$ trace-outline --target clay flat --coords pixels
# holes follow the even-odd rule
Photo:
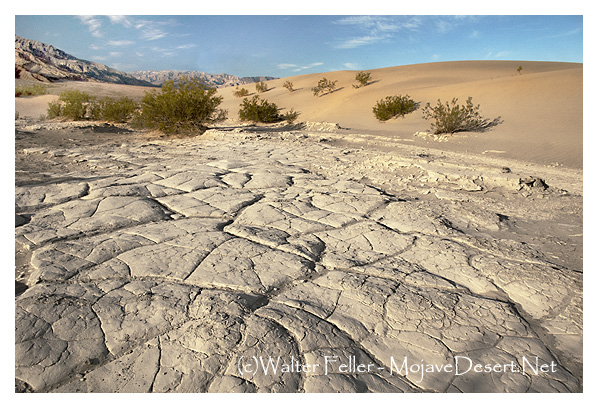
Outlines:
[[[103,123],[69,123],[24,119],[16,121],[15,239],[17,244],[15,373],[17,390],[40,392],[578,392],[582,390],[582,164],[571,150],[561,161],[546,151],[539,163],[505,154],[474,153],[416,136],[408,123],[410,142],[371,127],[371,133],[341,121],[324,122],[306,114],[309,120],[296,125],[251,126],[227,122],[193,138],[164,137]],[[516,124],[485,133],[484,139],[502,138]],[[463,145],[482,136],[471,134],[460,138]],[[580,163],[580,168],[544,162]]]

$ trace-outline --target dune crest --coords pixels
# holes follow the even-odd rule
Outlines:
[[[301,113],[298,121],[324,121],[336,123],[354,133],[368,133],[395,137],[411,144],[481,154],[486,151],[504,152],[501,156],[544,164],[560,164],[567,167],[582,168],[583,123],[582,112],[583,66],[576,63],[513,61],[458,61],[420,64],[368,70],[372,77],[370,85],[354,89],[356,71],[342,71],[294,76],[268,81],[269,91],[257,95],[278,105],[283,111],[293,109]],[[481,114],[492,119],[501,116],[503,123],[488,132],[461,134],[441,145],[414,137],[415,132],[425,132],[429,127],[429,122],[422,118],[422,108],[401,118],[381,123],[373,116],[372,109],[376,102],[388,96],[409,94],[422,107],[428,102],[435,104],[439,98],[443,103],[457,97],[462,104],[471,96],[475,105],[479,104]],[[230,118],[236,118],[241,99],[233,96],[234,88],[223,88],[219,93],[224,97],[223,108],[228,109]],[[322,77],[338,82],[334,92],[318,97],[314,96],[311,90]],[[287,81],[292,81],[295,90],[291,92],[282,86]],[[256,93],[252,84],[245,87],[251,92]],[[523,69],[518,73],[519,65]]]

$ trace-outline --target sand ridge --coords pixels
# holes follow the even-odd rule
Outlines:
[[[414,144],[473,153],[480,153],[491,150],[499,152],[505,157],[546,164],[559,163],[567,167],[582,168],[582,64],[515,61],[463,61],[455,62],[423,64],[368,70],[372,75],[372,84],[358,89],[353,88],[357,71],[344,71],[296,76],[268,82],[270,90],[257,95],[277,104],[282,111],[293,109],[301,113],[298,121],[322,121],[333,122],[356,133],[374,133],[403,139],[414,138]],[[470,95],[475,104],[480,104],[483,116],[492,119],[500,116],[503,121],[500,125],[485,133],[469,133],[467,140],[460,138],[451,139],[443,145],[413,137],[414,133],[429,129],[429,122],[423,119],[421,109],[406,116],[383,123],[377,121],[372,112],[375,103],[389,95],[409,95],[423,107],[429,102],[434,105],[439,98],[443,103],[455,97],[463,104]],[[228,109],[231,117],[236,117],[241,99],[231,95],[235,88],[223,88],[218,92],[224,97],[223,108]],[[337,91],[316,98],[311,91],[321,77],[337,81]],[[291,81],[297,90],[291,93],[282,86],[285,81]],[[244,87],[255,94],[255,89],[250,84]],[[524,67],[519,75],[515,69],[520,66]]]

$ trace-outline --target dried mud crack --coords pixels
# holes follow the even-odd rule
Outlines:
[[[99,133],[92,142],[90,130],[52,129],[42,126],[20,128],[16,136],[16,284],[16,391],[24,392],[581,392],[582,388],[582,172],[472,157],[398,145],[393,152],[341,147],[325,142],[342,138],[340,134],[297,129],[286,131],[211,130],[197,139],[148,139],[138,133],[124,135]],[[67,132],[72,144],[57,146]]]

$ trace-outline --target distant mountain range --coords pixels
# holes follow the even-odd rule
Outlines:
[[[79,59],[51,45],[15,36],[15,78],[32,79],[44,82],[51,82],[63,80],[86,81],[94,81],[121,84],[133,85],[152,86],[152,84],[134,77],[128,74],[109,67],[103,64]]]
[[[196,71],[138,71],[127,73],[117,70],[100,63],[79,59],[51,45],[17,36],[15,36],[15,78],[30,79],[45,82],[51,82],[68,80],[79,81],[93,81],[120,84],[147,86],[159,86],[169,79],[177,82],[180,77],[184,75],[188,77],[198,78],[210,85],[217,87],[233,86],[274,79],[273,77],[239,77],[227,74],[212,74]]]
[[[241,85],[262,81],[266,81],[276,79],[275,77],[260,76],[252,77],[239,77],[232,75],[223,73],[219,74],[210,74],[198,71],[180,71],[164,70],[162,71],[135,71],[128,73],[132,76],[136,78],[150,83],[154,85],[159,86],[168,80],[172,80],[176,83],[180,77],[185,76],[189,78],[198,78],[208,84],[218,87]]]

